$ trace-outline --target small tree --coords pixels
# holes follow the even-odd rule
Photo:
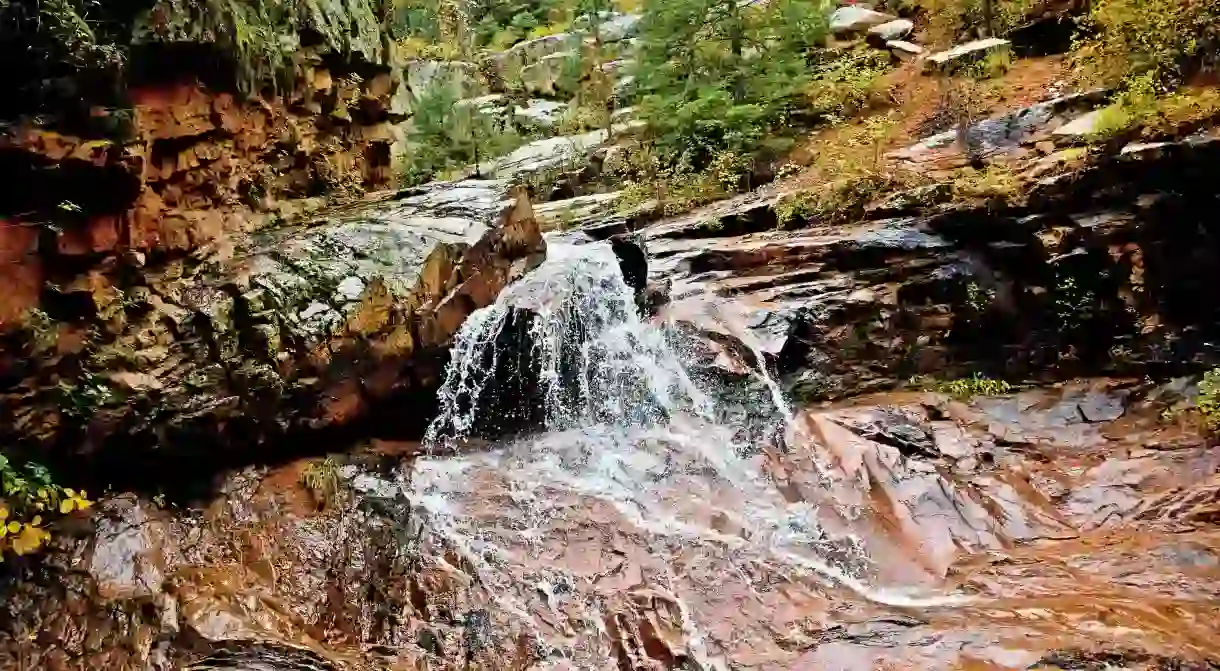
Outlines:
[[[440,82],[429,87],[420,97],[414,109],[411,129],[408,134],[406,154],[400,169],[400,179],[407,184],[418,184],[443,176],[447,172],[469,167],[476,169],[481,161],[506,153],[520,144],[520,138],[508,128],[503,118],[484,112],[469,104],[459,104],[457,92],[448,82]]]
[[[611,135],[611,120],[614,109],[614,78],[607,70],[607,45],[603,40],[603,24],[607,18],[613,15],[614,6],[612,0],[577,0],[576,10],[586,23],[584,27],[588,32],[588,37],[580,46],[581,57],[579,66],[577,100],[578,107],[596,112],[608,139]]]
[[[799,0],[777,0],[748,4],[735,0],[645,0],[636,74],[644,111],[656,134],[659,148],[670,160],[701,168],[719,151],[753,152],[766,134],[784,125],[789,107],[810,81],[805,54],[810,47],[821,43],[825,34],[826,11],[822,3]]]

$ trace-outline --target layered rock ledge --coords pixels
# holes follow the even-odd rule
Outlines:
[[[524,192],[493,180],[431,184],[339,210],[313,220],[253,236],[229,254],[174,261],[142,272],[119,287],[102,270],[92,270],[64,294],[88,305],[93,317],[86,323],[59,326],[54,337],[28,339],[26,356],[7,356],[0,369],[11,382],[1,395],[5,441],[41,450],[58,445],[60,455],[102,452],[122,459],[137,454],[186,455],[223,445],[232,450],[268,442],[297,430],[341,426],[364,416],[371,401],[431,386],[440,372],[435,362],[468,314],[493,300],[498,292],[542,257],[544,245]]]

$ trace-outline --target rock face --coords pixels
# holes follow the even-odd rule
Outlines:
[[[37,308],[43,283],[69,284],[59,271],[93,265],[101,258],[130,254],[183,256],[260,224],[251,212],[278,215],[319,196],[352,197],[390,183],[395,94],[406,89],[399,72],[384,59],[381,38],[372,10],[362,3],[305,1],[294,4],[277,30],[275,49],[296,45],[283,57],[283,70],[244,80],[238,73],[249,64],[224,51],[209,28],[223,23],[224,17],[199,15],[204,2],[159,2],[145,15],[129,17],[122,8],[99,8],[90,21],[132,23],[125,41],[102,45],[103,29],[98,27],[99,52],[84,59],[88,67],[38,61],[39,54],[60,53],[25,46],[46,37],[30,25],[26,34],[9,30],[23,3],[5,4],[4,53],[28,52],[31,63],[10,67],[8,90],[28,90],[31,95],[13,97],[0,116],[0,173],[8,187],[0,200],[0,228],[25,230],[6,234],[0,276],[21,289],[0,300],[0,333],[10,332]],[[14,52],[8,43],[14,39],[24,45]],[[69,92],[69,101],[46,99]],[[54,78],[38,79],[47,67]]]
[[[1211,344],[1220,304],[1204,297],[1186,299],[1220,256],[1220,244],[1200,216],[1216,207],[1216,196],[1202,175],[1220,163],[1220,141],[1156,145],[1111,158],[1067,176],[1042,180],[1022,206],[943,209],[934,196],[879,212],[870,220],[848,226],[812,225],[796,232],[778,229],[771,200],[743,200],[714,211],[645,228],[653,277],[671,278],[676,309],[686,300],[699,302],[705,289],[740,304],[762,348],[795,383],[808,370],[821,381],[817,390],[801,383],[807,398],[841,397],[895,384],[921,372],[947,376],[981,370],[1000,375],[1070,374],[1072,370],[1164,371],[1173,361],[1210,360],[1220,354]]]
[[[437,88],[446,89],[456,97],[461,98],[476,96],[481,92],[477,80],[477,68],[476,64],[459,61],[413,60],[395,68],[401,79],[401,85],[396,87],[393,99],[392,110],[395,116],[404,117],[409,116],[415,108],[420,97]]]
[[[74,350],[28,358],[11,351],[1,364],[6,378],[15,381],[2,395],[6,440],[47,446],[56,444],[73,453],[109,452],[129,458],[151,449],[167,458],[212,450],[222,435],[233,449],[257,445],[295,430],[343,425],[364,416],[371,401],[433,384],[436,370],[421,363],[443,350],[468,313],[493,301],[499,291],[539,259],[544,247],[525,194],[497,182],[440,183],[401,192],[379,202],[351,207],[302,224],[261,234],[239,245],[230,258],[209,257],[201,263],[180,261],[143,272],[134,284],[117,286],[96,271],[70,295],[93,304],[92,324]]]
[[[1096,120],[1096,115],[1090,116],[1090,110],[1105,103],[1108,92],[1102,88],[1058,97],[1007,113],[997,117],[984,119],[970,125],[966,130],[965,139],[978,153],[985,155],[1005,154],[1020,155],[1041,141],[1061,139],[1062,128],[1069,128],[1070,137],[1077,137],[1083,132],[1079,128],[1071,129],[1072,124],[1083,116]],[[942,150],[953,147],[958,140],[958,131],[954,129],[931,135],[908,147],[892,152],[888,156],[918,164],[927,161],[939,162],[943,160]]]

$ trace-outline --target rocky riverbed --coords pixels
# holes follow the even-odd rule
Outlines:
[[[741,501],[743,480],[712,453],[655,437],[615,456],[633,455],[627,471],[651,476],[656,488],[627,499],[585,480],[551,480],[539,465],[544,452],[565,461],[579,451],[580,433],[449,456],[420,454],[416,445],[373,441],[340,470],[345,494],[321,512],[299,479],[304,463],[244,470],[226,478],[211,503],[187,510],[126,496],[108,500],[36,566],[10,566],[3,651],[5,668],[165,668],[211,656],[213,668],[490,669],[978,669],[1207,669],[1215,659],[1215,473],[1220,453],[1190,426],[1163,421],[1160,411],[1189,388],[1098,378],[968,402],[932,393],[883,394],[797,414],[784,449],[765,447],[734,464],[752,476],[753,502]],[[790,543],[812,519],[824,530],[818,544]],[[782,511],[792,517],[784,522],[754,516]]]

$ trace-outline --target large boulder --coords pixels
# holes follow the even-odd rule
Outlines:
[[[867,35],[870,40],[876,44],[884,45],[887,41],[904,40],[914,31],[914,23],[908,19],[896,19],[885,23],[874,26],[867,31]]]
[[[401,83],[396,87],[390,111],[395,115],[405,117],[411,115],[421,98],[432,92],[442,89],[459,98],[467,98],[479,96],[482,92],[477,75],[477,67],[470,62],[417,59],[402,64],[394,70]]]
[[[74,287],[73,299],[95,302],[98,324],[89,340],[71,357],[0,361],[8,378],[21,381],[4,392],[2,410],[7,440],[43,445],[56,442],[74,454],[100,450],[126,457],[146,449],[168,459],[193,450],[240,449],[270,442],[287,432],[340,426],[364,417],[379,400],[435,385],[438,371],[426,362],[442,353],[467,315],[494,300],[500,290],[539,259],[544,245],[525,194],[493,180],[432,184],[394,194],[380,201],[331,212],[306,223],[262,234],[240,244],[230,257],[209,257],[201,263],[176,262],[145,271],[142,284],[120,290],[96,275],[93,284]]]
[[[563,51],[548,55],[521,68],[519,72],[519,82],[526,92],[533,95],[557,96],[569,93],[570,86],[566,86],[565,75],[570,71],[573,64],[578,62],[578,51]]]

